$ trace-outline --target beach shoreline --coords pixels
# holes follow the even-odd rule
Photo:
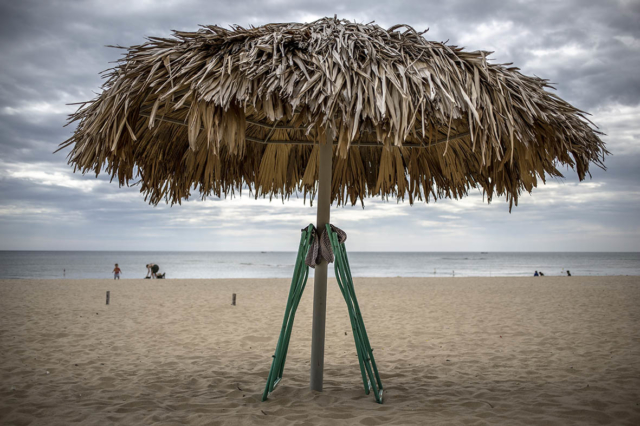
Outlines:
[[[122,270],[121,278],[143,278],[149,273],[145,265],[151,263],[157,264],[168,279],[273,278],[291,278],[296,258],[296,252],[66,252],[0,252],[0,279],[12,279],[16,278],[35,279],[64,278],[69,279],[104,279],[113,278],[112,271],[116,262]],[[490,277],[494,276],[515,277],[532,277],[535,270],[544,272],[546,276],[567,276],[567,270],[575,276],[595,276],[640,275],[640,253],[553,253],[495,252],[491,253],[469,252],[365,252],[349,251],[349,261],[353,277],[452,277]]]
[[[260,402],[281,324],[289,286],[288,279],[56,280],[0,280],[0,424],[32,425],[105,424],[368,424],[639,424],[640,415],[640,276],[548,277],[425,278],[355,278],[356,291],[385,390],[385,403],[380,405],[364,393],[347,312],[335,280],[329,279],[324,393],[308,390],[313,282],[310,278],[297,314],[283,380],[266,403]],[[237,293],[237,306],[231,306],[231,294]],[[106,291],[110,291],[110,305],[105,304]]]

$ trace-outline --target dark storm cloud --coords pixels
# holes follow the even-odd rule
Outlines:
[[[281,1],[25,1],[0,3],[0,171],[0,248],[120,248],[123,240],[133,248],[154,248],[154,236],[173,243],[176,249],[230,248],[215,245],[218,238],[228,242],[233,234],[234,249],[250,249],[256,244],[271,249],[295,247],[297,235],[274,243],[273,232],[297,228],[300,221],[313,220],[313,210],[294,201],[285,204],[239,199],[230,203],[213,198],[204,203],[194,200],[177,207],[148,207],[136,188],[120,188],[103,177],[73,175],[66,165],[66,152],[51,154],[71,134],[74,126],[64,127],[66,116],[76,108],[65,104],[93,99],[103,81],[99,74],[123,53],[105,46],[143,44],[145,36],[170,36],[170,30],[196,30],[198,24],[259,25],[269,22],[307,21],[333,15],[366,23],[374,20],[383,27],[405,22],[420,30],[431,28],[425,37],[475,49],[494,50],[494,62],[513,62],[527,74],[536,74],[557,84],[557,93],[579,107],[594,113],[593,119],[608,135],[605,139],[614,155],[607,160],[608,172],[594,170],[593,186],[576,185],[573,171],[566,171],[567,178],[522,197],[521,204],[511,216],[500,199],[489,206],[481,204],[481,196],[475,191],[467,201],[441,201],[433,205],[397,206],[370,200],[365,210],[348,207],[335,210],[334,217],[348,225],[361,241],[368,241],[367,228],[376,227],[398,237],[398,247],[418,233],[448,249],[465,249],[491,243],[495,247],[523,249],[512,234],[526,234],[534,249],[545,250],[546,239],[556,241],[564,249],[594,249],[596,240],[609,249],[640,249],[638,243],[629,242],[640,233],[639,148],[640,91],[640,1],[534,1],[530,2],[476,1],[311,1],[307,2]],[[419,240],[407,249],[438,250]],[[586,242],[584,229],[592,229],[593,238]],[[364,244],[360,248],[385,249],[381,246]],[[447,228],[449,236],[440,235]]]

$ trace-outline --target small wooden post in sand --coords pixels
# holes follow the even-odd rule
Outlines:
[[[106,305],[109,305],[110,299],[110,291],[107,291],[106,294]]]
[[[236,295],[234,292],[232,295],[232,306],[236,306]]]

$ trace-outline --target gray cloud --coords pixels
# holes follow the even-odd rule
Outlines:
[[[136,188],[120,188],[105,177],[73,175],[66,165],[65,153],[51,154],[71,134],[73,127],[62,127],[73,108],[65,104],[94,98],[102,82],[99,73],[122,53],[104,46],[142,44],[145,36],[170,36],[170,29],[195,30],[198,24],[258,25],[270,22],[307,21],[328,15],[365,22],[374,20],[383,27],[405,22],[420,30],[431,28],[425,37],[474,49],[493,50],[496,62],[513,62],[525,72],[547,78],[557,84],[558,94],[578,106],[593,113],[593,119],[609,135],[605,138],[614,156],[607,159],[608,172],[593,171],[593,180],[578,186],[571,170],[566,173],[567,178],[524,196],[512,215],[499,199],[487,207],[478,193],[463,201],[442,200],[435,204],[410,206],[370,200],[365,209],[347,207],[334,210],[334,218],[354,236],[353,249],[470,250],[640,250],[640,169],[640,124],[640,1],[549,1],[522,2],[454,0],[446,2],[404,1],[311,1],[302,3],[290,1],[71,1],[44,2],[27,0],[0,4],[0,198],[0,249],[154,249],[160,240],[177,249],[289,249],[297,245],[297,228],[314,218],[314,210],[295,202],[253,202],[245,197],[228,202],[212,199],[204,203],[196,199],[176,207],[146,205]],[[372,228],[390,237],[384,246],[370,237]]]

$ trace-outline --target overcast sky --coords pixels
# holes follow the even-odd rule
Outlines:
[[[593,177],[581,183],[570,169],[563,180],[553,180],[520,198],[520,204],[510,213],[503,198],[486,204],[477,190],[462,200],[442,200],[426,205],[366,200],[364,211],[360,206],[332,208],[332,222],[349,233],[349,250],[397,251],[640,251],[640,1],[473,1],[469,0],[349,1],[193,1],[181,0],[37,1],[0,1],[0,240],[0,250],[296,250],[300,228],[315,220],[315,209],[299,200],[255,200],[247,196],[228,200],[194,198],[178,206],[148,206],[137,188],[120,188],[106,178],[74,174],[66,164],[66,152],[52,154],[58,144],[70,136],[74,128],[64,127],[67,115],[75,109],[65,104],[92,99],[103,83],[99,75],[121,52],[104,46],[143,44],[145,36],[169,36],[172,29],[196,31],[199,24],[261,25],[270,22],[308,22],[328,15],[388,27],[398,23],[407,23],[418,30],[429,28],[426,38],[466,47],[493,51],[494,62],[513,62],[524,71],[556,82],[559,96],[593,115],[592,119],[607,135],[604,139],[613,155],[606,159],[607,171],[593,169]]]

